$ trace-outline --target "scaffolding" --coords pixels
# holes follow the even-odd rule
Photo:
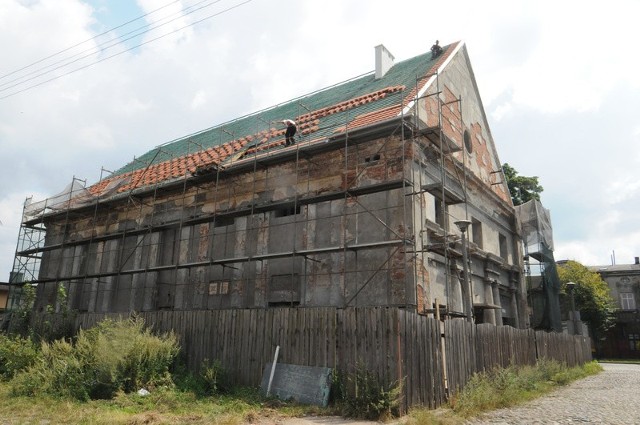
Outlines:
[[[540,201],[534,199],[516,207],[516,214],[521,227],[524,250],[524,261],[527,284],[528,302],[531,309],[531,316],[530,323],[533,328],[558,331],[562,331],[559,300],[560,284],[553,252],[554,247],[553,240],[553,232],[549,210],[544,208]]]
[[[380,99],[368,103],[346,99],[336,104],[347,111],[338,121],[329,114],[320,121],[315,117],[323,112],[305,98],[262,111],[186,138],[187,153],[176,153],[169,143],[135,160],[116,175],[107,177],[101,191],[92,190],[76,177],[64,192],[39,203],[26,202],[12,276],[12,291],[25,281],[35,284],[45,303],[55,303],[55,291],[44,288],[63,285],[70,295],[70,307],[82,311],[143,311],[153,309],[242,307],[250,288],[261,284],[256,277],[265,275],[265,263],[275,264],[262,305],[299,305],[309,282],[338,282],[342,285],[341,307],[367,304],[365,295],[387,299],[385,305],[402,307],[423,313],[456,316],[466,315],[451,305],[453,288],[460,283],[460,238],[450,232],[450,221],[467,219],[466,157],[461,130],[457,141],[443,131],[443,109],[458,110],[460,128],[464,128],[460,98],[448,101],[442,97],[438,72],[426,76],[416,75],[415,89],[388,89]],[[428,305],[420,306],[416,281],[433,253],[440,255],[445,278],[445,304],[427,295]],[[300,130],[294,147],[282,148],[282,131],[275,129],[273,124],[289,116],[296,116]],[[144,183],[156,165],[178,163],[183,156],[187,158],[178,177]],[[343,179],[333,190],[321,191],[315,179],[332,166]],[[372,125],[354,126],[356,119],[386,109],[400,112]],[[411,172],[406,165],[416,146],[424,154],[419,173]],[[196,157],[203,152],[223,153],[231,145],[223,160],[199,164]],[[436,116],[424,121],[417,111],[421,103],[425,104],[436,101]],[[345,159],[340,169],[317,159],[338,151]],[[428,192],[438,205],[434,220],[430,220],[422,199]],[[450,217],[449,206],[465,203],[464,217]],[[424,78],[433,81],[428,92],[420,93]],[[403,291],[386,283],[392,280],[405,282]],[[336,305],[336,300],[327,298],[314,305]],[[412,220],[421,227],[419,238],[412,231]],[[462,166],[452,155],[462,150]],[[472,291],[468,280],[461,291]],[[204,203],[215,206],[213,210],[203,208]],[[271,235],[265,243],[265,227]],[[329,211],[319,215],[319,207]]]

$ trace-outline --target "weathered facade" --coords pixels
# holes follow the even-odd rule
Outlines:
[[[606,358],[640,358],[640,312],[639,308],[640,294],[640,258],[636,256],[633,264],[618,264],[606,266],[595,266],[589,268],[599,274],[609,287],[611,297],[616,301],[617,309],[615,313],[615,325],[607,332],[605,340],[601,342],[599,355]]]
[[[45,203],[25,214],[24,227],[47,229],[42,243],[17,255],[41,255],[37,286],[36,310],[60,304],[58,285],[66,287],[68,307],[83,312],[110,312],[218,309],[228,308],[394,306],[430,315],[474,316],[476,321],[527,327],[526,296],[523,285],[521,244],[513,208],[464,44],[455,42],[433,59],[429,53],[393,65],[386,49],[378,46],[380,68],[373,73],[210,129],[153,150],[86,190],[72,192],[55,205]],[[284,129],[274,124],[291,117],[298,123],[297,144],[284,148]]]

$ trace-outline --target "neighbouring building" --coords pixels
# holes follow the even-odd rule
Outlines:
[[[601,356],[605,358],[640,358],[640,312],[638,308],[640,299],[640,257],[635,257],[634,264],[619,264],[604,266],[598,266],[588,267],[593,271],[599,273],[610,289],[611,297],[616,301],[617,307],[615,314],[615,326],[607,332],[605,340],[601,343]]]
[[[61,307],[60,286],[66,288],[66,306],[81,313],[242,308],[392,306],[428,315],[472,317],[478,322],[528,327],[528,318],[519,227],[464,42],[447,45],[438,57],[428,53],[397,63],[384,46],[376,46],[376,71],[185,137],[151,150],[88,188],[75,179],[66,191],[43,202],[26,202],[13,276],[37,285],[36,311]],[[286,147],[284,119],[293,119],[297,124],[296,144]]]
[[[9,287],[8,283],[0,283],[0,312],[4,312],[7,306],[8,300]]]

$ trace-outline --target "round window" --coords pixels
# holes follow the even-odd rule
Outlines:
[[[465,129],[463,136],[464,144],[466,149],[468,153],[472,153],[473,151],[473,147],[470,134],[467,129],[466,131]]]

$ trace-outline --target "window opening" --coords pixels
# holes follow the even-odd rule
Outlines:
[[[293,206],[283,208],[276,210],[275,211],[275,217],[283,217],[295,215],[300,214],[301,210],[300,205],[295,206],[291,205]]]
[[[464,143],[466,149],[468,153],[472,153],[473,151],[473,147],[470,134],[468,130],[465,130],[463,135]]]
[[[229,282],[227,281],[210,281],[208,291],[209,295],[225,295],[229,293]]]
[[[633,293],[621,293],[620,295],[621,307],[622,310],[634,310],[636,309],[636,305],[634,295]]]
[[[506,261],[508,260],[507,237],[499,233],[499,245],[500,257]]]
[[[472,218],[472,242],[478,246],[478,248],[483,248],[482,227],[482,223],[478,220],[474,218]]]
[[[226,217],[216,217],[214,220],[214,227],[219,227],[230,226],[234,224],[234,218]]]

